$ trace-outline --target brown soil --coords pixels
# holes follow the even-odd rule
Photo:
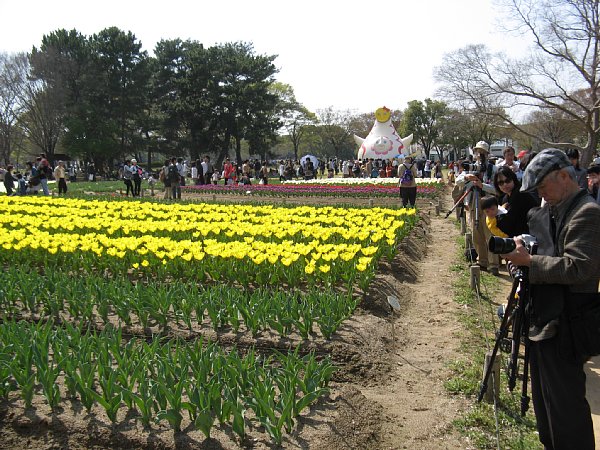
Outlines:
[[[332,382],[330,395],[320,400],[303,413],[291,434],[284,435],[283,448],[296,449],[465,449],[469,444],[452,428],[451,423],[468,405],[463,399],[452,397],[444,391],[443,383],[449,376],[448,363],[458,357],[458,306],[452,299],[450,268],[457,254],[455,239],[459,232],[451,221],[437,215],[431,201],[422,199],[418,204],[425,216],[404,243],[394,262],[382,263],[378,273],[358,310],[329,343],[318,342],[320,349],[328,352],[339,369]],[[163,423],[144,429],[133,414],[121,411],[117,425],[113,426],[98,406],[88,415],[77,402],[65,402],[62,410],[52,414],[41,396],[36,396],[34,407],[27,410],[16,396],[0,405],[0,449],[112,449],[119,448],[152,449],[201,449],[276,448],[262,429],[251,429],[243,442],[239,442],[231,430],[225,427],[215,428],[213,438],[208,439],[190,427],[177,434]],[[394,312],[388,303],[388,296],[398,297],[400,310]],[[320,204],[333,204],[340,199],[314,199]],[[442,212],[451,205],[451,199],[446,192]],[[353,200],[347,203],[368,205],[369,200]],[[285,199],[290,204],[296,199]]]

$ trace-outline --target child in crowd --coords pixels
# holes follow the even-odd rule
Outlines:
[[[498,199],[494,196],[486,196],[480,199],[480,206],[484,213],[486,217],[486,224],[491,233],[495,236],[506,238],[509,236],[498,228],[498,221],[501,220],[502,216],[507,213],[506,209],[498,205]]]
[[[27,193],[27,183],[25,179],[22,174],[18,173],[17,172],[16,179],[17,177],[18,189],[18,195],[26,195]]]

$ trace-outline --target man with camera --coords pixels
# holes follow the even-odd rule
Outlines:
[[[478,263],[481,269],[494,275],[498,275],[499,256],[488,251],[487,244],[491,234],[485,223],[485,216],[479,204],[480,197],[486,193],[495,195],[495,189],[490,183],[490,176],[487,159],[489,147],[485,141],[479,141],[473,149],[476,160],[475,164],[463,163],[463,170],[456,178],[456,183],[452,195],[455,202],[463,194],[469,191],[463,202],[468,211],[468,222],[472,233],[473,245],[478,256]]]
[[[530,311],[532,315],[529,335],[532,396],[540,440],[546,449],[595,449],[593,428],[589,405],[585,397],[585,375],[583,365],[590,356],[598,352],[600,294],[598,292],[600,277],[600,259],[597,254],[600,247],[600,208],[587,193],[578,187],[574,169],[566,154],[559,149],[545,149],[534,157],[524,173],[521,191],[536,191],[546,201],[542,207],[531,210],[528,219],[529,230],[539,241],[539,254],[532,254],[519,237],[515,237],[515,250],[502,256],[515,265],[527,269],[532,295]]]

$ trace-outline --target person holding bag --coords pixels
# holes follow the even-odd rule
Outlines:
[[[542,151],[531,160],[524,173],[521,191],[526,192],[536,190],[546,203],[540,208],[533,208],[528,217],[529,230],[539,241],[538,254],[529,254],[519,237],[515,237],[516,249],[512,252],[502,256],[513,264],[527,269],[532,292],[531,319],[532,326],[529,331],[532,397],[540,440],[546,449],[573,449],[584,450],[596,448],[590,408],[585,395],[585,382],[584,363],[590,356],[600,353],[600,338],[598,331],[600,324],[600,296],[598,289],[600,278],[600,259],[597,255],[600,244],[598,225],[600,221],[600,207],[578,184],[574,168],[565,152],[551,148]]]

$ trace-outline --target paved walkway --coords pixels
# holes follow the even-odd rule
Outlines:
[[[587,380],[586,384],[587,394],[586,396],[590,405],[593,419],[596,445],[600,449],[600,355],[591,359],[585,366]]]

